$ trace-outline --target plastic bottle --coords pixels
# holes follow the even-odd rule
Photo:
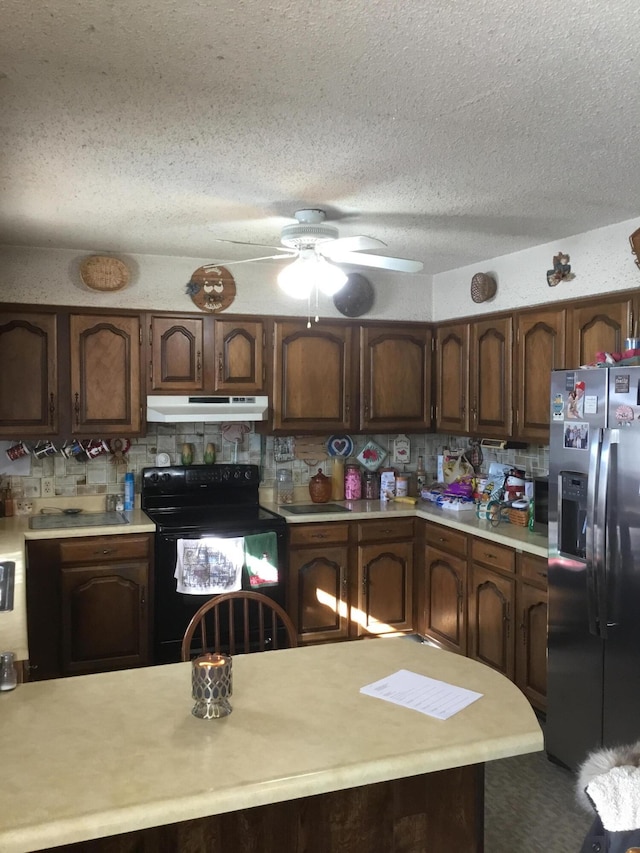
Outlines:
[[[532,497],[529,502],[529,507],[528,528],[531,532],[535,530],[534,524],[535,522],[535,517],[534,498]]]
[[[124,508],[125,511],[134,509],[134,474],[130,472],[126,474],[124,483],[125,487]]]

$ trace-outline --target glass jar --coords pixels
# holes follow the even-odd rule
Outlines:
[[[377,473],[372,471],[366,471],[363,476],[363,496],[365,500],[379,500],[380,492],[379,478]]]
[[[362,486],[359,466],[355,463],[349,463],[346,465],[345,480],[345,500],[358,500],[361,498]]]
[[[276,475],[276,500],[279,505],[288,504],[293,504],[294,494],[294,488],[292,474],[291,470],[279,469]]]
[[[14,689],[17,685],[17,675],[14,664],[14,652],[4,652],[0,654],[0,691],[8,691]]]

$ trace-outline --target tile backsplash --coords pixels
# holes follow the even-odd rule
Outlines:
[[[22,490],[24,498],[39,498],[45,496],[44,479],[49,487],[53,480],[53,495],[61,497],[88,496],[124,492],[124,474],[129,470],[135,473],[136,493],[140,488],[140,473],[144,467],[155,465],[158,453],[167,453],[173,464],[180,464],[182,444],[192,444],[194,449],[194,463],[203,463],[206,445],[213,444],[216,450],[216,463],[249,463],[261,466],[262,487],[274,488],[277,469],[284,468],[292,472],[294,485],[304,486],[320,467],[327,476],[331,474],[332,458],[305,461],[297,458],[287,462],[275,462],[274,437],[257,435],[251,428],[238,443],[229,441],[222,436],[222,424],[150,424],[146,437],[133,439],[124,464],[115,464],[113,456],[109,452],[89,461],[78,461],[74,458],[67,459],[60,453],[41,459],[31,456],[31,472],[27,475],[18,477],[11,474],[11,463],[3,464],[3,483]],[[411,446],[409,463],[395,468],[415,473],[418,456],[423,456],[428,479],[435,479],[437,456],[444,449],[469,449],[469,440],[464,437],[425,433],[408,435]],[[548,445],[529,445],[526,449],[497,451],[483,448],[483,471],[493,461],[515,465],[534,475],[546,474],[548,470]],[[352,436],[355,457],[372,439],[389,453],[384,465],[392,466],[393,442],[397,434]]]

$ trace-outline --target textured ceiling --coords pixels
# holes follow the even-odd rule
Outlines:
[[[640,170],[637,165],[640,118],[637,0],[564,0],[402,0],[100,0],[4,0],[0,41],[0,243],[227,259],[252,256],[249,250],[215,242],[214,237],[278,244],[280,231],[299,207],[324,207],[343,235],[367,234],[385,241],[389,254],[423,260],[426,272],[440,272],[634,217],[640,214]]]

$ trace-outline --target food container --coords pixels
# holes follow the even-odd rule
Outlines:
[[[395,497],[396,483],[395,472],[393,468],[386,468],[381,471],[380,490],[380,500],[383,501],[389,500]]]
[[[404,497],[408,495],[409,485],[409,476],[401,474],[396,477],[395,484],[395,493],[396,497]]]
[[[311,499],[314,503],[323,503],[327,502],[331,499],[332,483],[330,479],[323,474],[319,467],[317,474],[309,480],[309,491]]]
[[[372,471],[366,471],[363,476],[363,498],[366,500],[378,500],[380,495],[380,490],[379,477],[377,473]]]
[[[362,485],[359,465],[355,463],[348,463],[346,466],[345,481],[345,500],[359,500],[362,495]]]
[[[292,504],[294,496],[294,488],[292,475],[291,471],[283,469],[278,469],[276,476],[276,500],[279,505]]]

